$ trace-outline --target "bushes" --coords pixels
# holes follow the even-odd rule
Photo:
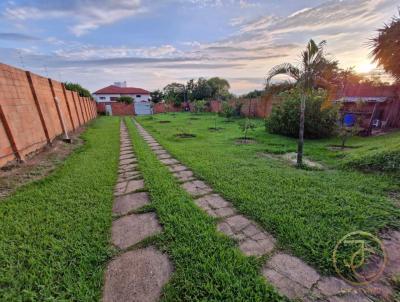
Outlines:
[[[338,117],[338,111],[337,107],[325,108],[322,106],[326,98],[326,94],[324,90],[313,90],[308,96],[306,101],[305,122],[305,138],[319,138],[328,137],[334,134],[337,126],[336,124]],[[301,95],[299,89],[295,88],[281,93],[280,95],[283,101],[280,105],[274,107],[270,116],[266,121],[266,128],[270,133],[286,135],[292,137],[298,137],[299,133],[300,105],[300,99]]]
[[[196,100],[194,103],[194,112],[196,113],[200,113],[205,112],[206,108],[207,102],[203,100]]]
[[[77,92],[81,97],[89,97],[89,98],[93,99],[92,95],[91,95],[90,91],[82,87],[81,85],[76,83],[66,82],[65,84],[65,88],[68,90]]]

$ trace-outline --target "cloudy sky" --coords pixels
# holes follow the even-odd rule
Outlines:
[[[359,71],[368,71],[371,67],[367,43],[378,28],[396,14],[400,0],[178,0],[16,0],[12,1],[2,0],[0,4],[0,62],[12,65],[63,81],[79,82],[93,91],[117,81],[126,80],[129,85],[153,90],[174,81],[184,82],[190,78],[220,76],[231,81],[232,91],[239,94],[262,87],[265,75],[272,66],[284,62],[298,62],[299,52],[310,38],[317,41],[328,40],[327,52],[334,58],[339,60],[343,68],[353,66]]]

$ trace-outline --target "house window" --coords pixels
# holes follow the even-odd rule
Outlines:
[[[136,95],[137,98],[140,98],[142,96],[140,95]]]
[[[99,99],[101,100],[105,100],[107,98],[103,96],[100,96]]]

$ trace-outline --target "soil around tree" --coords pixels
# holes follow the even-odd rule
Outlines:
[[[174,135],[176,136],[174,137],[181,138],[193,138],[197,136],[195,134],[187,133],[179,133]]]
[[[213,132],[217,132],[222,130],[225,128],[219,127],[209,127],[208,130]]]
[[[244,138],[245,137],[241,137],[237,139],[236,139],[235,143],[240,145],[241,144],[256,144],[257,142],[256,140],[250,137]]]

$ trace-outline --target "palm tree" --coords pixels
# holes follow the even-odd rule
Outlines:
[[[382,66],[386,72],[392,74],[395,79],[400,83],[400,51],[399,53],[400,45],[400,17],[393,17],[391,23],[378,30],[378,34],[375,38],[371,39],[371,44],[372,50],[371,54],[375,62]],[[400,9],[399,12],[400,15]]]
[[[326,82],[322,76],[324,69],[329,62],[324,56],[324,47],[327,41],[323,41],[317,44],[311,39],[308,43],[306,49],[302,52],[299,67],[289,63],[283,63],[272,68],[269,72],[266,79],[268,85],[273,77],[280,75],[286,75],[296,80],[296,85],[298,85],[302,91],[300,111],[299,137],[297,155],[297,165],[302,167],[303,161],[304,131],[305,110],[306,100],[307,97],[311,91],[316,85],[318,83],[326,84]]]

